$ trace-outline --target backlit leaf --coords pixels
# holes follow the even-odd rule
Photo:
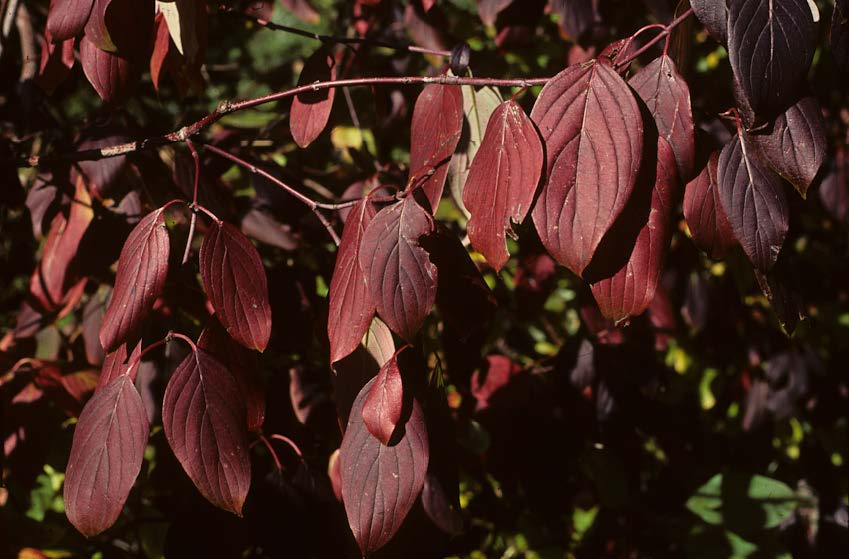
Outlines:
[[[369,328],[375,309],[375,302],[366,283],[366,276],[360,267],[359,256],[363,236],[366,228],[372,220],[376,212],[373,205],[366,197],[353,207],[347,218],[338,250],[329,292],[328,329],[328,337],[330,341],[330,362],[334,363],[349,354],[359,345]]]
[[[202,244],[199,256],[201,276],[205,290],[220,322],[230,336],[244,346],[262,352],[267,346],[271,331],[271,313],[268,296],[267,280],[260,256],[255,247],[239,229],[226,222],[217,222],[212,225]]]
[[[110,352],[122,343],[138,333],[157,299],[162,292],[167,274],[169,252],[170,248],[168,234],[164,219],[164,210],[160,208],[144,217],[131,232],[125,243],[118,261],[118,269],[111,299],[102,322],[99,336],[105,351]]]
[[[417,99],[414,109],[411,127],[410,172],[410,182],[415,185],[420,185],[430,204],[430,213],[435,213],[444,188],[450,159],[455,150],[461,135],[463,118],[463,96],[460,86],[433,84],[424,87]]]
[[[47,29],[53,42],[58,43],[73,38],[81,33],[89,17],[94,0],[51,0],[47,20]]]
[[[149,425],[142,401],[129,376],[121,375],[95,393],[83,410],[76,427],[65,477],[64,490],[65,511],[72,524],[87,537],[91,537],[110,527],[117,519],[140,470],[149,432]]]
[[[719,158],[719,152],[713,152],[707,164],[700,174],[687,185],[684,193],[683,210],[694,244],[712,258],[722,258],[737,242],[721,203],[717,183],[717,166]]]
[[[424,417],[418,402],[413,401],[410,417],[405,425],[403,437],[395,445],[385,446],[370,434],[362,418],[364,404],[376,379],[372,379],[360,391],[353,405],[340,449],[339,463],[343,500],[350,527],[363,554],[368,555],[386,544],[398,530],[415,502],[423,487],[429,459],[428,437]]]
[[[200,348],[188,355],[174,372],[166,387],[162,409],[162,418],[165,435],[175,455],[202,495],[213,504],[240,516],[250,483],[250,462],[248,452],[245,406],[235,379],[214,356]]]
[[[531,206],[540,178],[544,156],[539,136],[533,123],[515,101],[506,101],[498,107],[489,120],[480,148],[473,161],[463,193],[464,203],[471,214],[467,228],[472,245],[485,256],[496,271],[500,270],[509,257],[506,244],[505,232],[512,233],[511,223],[521,224]]]
[[[103,101],[110,104],[119,104],[128,98],[135,88],[138,76],[138,70],[130,61],[116,54],[101,50],[85,37],[80,40],[80,55],[82,67],[87,78]]]
[[[306,147],[319,136],[327,124],[332,108],[336,88],[328,88],[300,93],[293,100],[290,115],[290,128],[293,139],[301,148]],[[326,48],[322,47],[305,61],[297,86],[303,86],[319,81],[329,81],[335,79],[335,62],[331,51]]]
[[[609,64],[602,62],[591,62],[565,69],[546,84],[534,106],[531,117],[537,125],[545,142],[547,162],[544,185],[533,212],[533,219],[540,237],[547,250],[556,260],[580,275],[590,261],[601,239],[624,208],[633,188],[639,170],[643,139],[642,117],[630,88]]]
[[[434,229],[433,220],[411,196],[406,196],[403,200],[381,210],[370,223],[364,232],[359,257],[360,266],[365,274],[368,287],[380,316],[392,330],[408,340],[412,340],[436,300],[437,269],[419,243],[422,236],[429,235]]]
[[[370,433],[384,445],[388,445],[397,427],[401,423],[404,400],[404,393],[401,373],[398,361],[398,354],[409,346],[404,346],[395,353],[380,369],[363,404],[362,419]]]

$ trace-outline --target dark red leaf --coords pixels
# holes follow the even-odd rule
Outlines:
[[[112,52],[116,52],[117,47],[111,37],[106,22],[106,12],[113,0],[93,0],[93,4],[90,15],[85,26],[85,38],[98,48],[105,51]],[[119,3],[126,0],[114,0]]]
[[[395,353],[380,369],[363,406],[362,419],[370,433],[384,445],[388,445],[396,429],[401,422],[404,402],[404,394],[402,376],[398,361],[398,354],[409,346],[404,346]]]
[[[717,184],[717,166],[719,158],[719,152],[713,152],[707,164],[700,174],[684,188],[683,212],[693,240],[694,244],[712,258],[717,259],[722,258],[737,242],[719,198],[719,190]]]
[[[171,40],[167,24],[162,14],[157,14],[154,26],[154,35],[153,48],[150,60],[150,68],[151,80],[156,90],[159,90],[163,70],[166,68],[166,61],[168,57],[171,45]]]
[[[741,91],[756,117],[768,117],[778,111],[783,110],[794,95],[807,73],[813,56],[816,30],[808,0],[729,0],[728,53],[733,72],[740,85]]]
[[[353,208],[346,221],[338,251],[329,290],[328,335],[330,342],[330,360],[331,364],[348,355],[359,345],[368,329],[375,310],[375,302],[366,283],[366,276],[360,267],[359,256],[364,231],[376,214],[373,204],[366,198],[362,198]]]
[[[727,0],[691,0],[690,3],[697,18],[714,39],[722,44],[726,44],[728,39],[728,17]]]
[[[40,239],[43,234],[43,227],[45,218],[55,206],[57,202],[62,201],[65,197],[57,185],[52,173],[49,172],[37,175],[33,184],[27,193],[25,204],[29,211],[32,223],[33,235],[36,239]]]
[[[775,262],[783,244],[788,229],[789,211],[781,179],[763,162],[753,146],[738,134],[721,151],[718,162],[717,181],[720,201],[736,238],[755,267],[763,272],[768,271]]]
[[[462,131],[463,113],[463,96],[460,86],[448,85],[430,84],[425,86],[417,99],[414,109],[411,128],[410,173],[410,182],[415,185],[419,183],[430,204],[430,213],[435,213],[442,194],[448,170],[450,159],[458,143]]]
[[[45,31],[39,67],[38,84],[46,93],[51,94],[66,78],[70,73],[75,61],[74,50],[74,41],[73,37],[54,45],[48,27]]]
[[[434,232],[434,221],[410,195],[403,200],[381,210],[369,224],[363,235],[359,257],[360,266],[365,274],[367,284],[379,314],[391,329],[408,340],[412,340],[435,302],[437,283],[437,268],[430,260],[427,253],[420,245],[420,238]]]
[[[167,274],[169,252],[170,248],[168,234],[164,219],[164,209],[160,208],[144,217],[131,232],[121,252],[111,300],[104,316],[100,331],[100,339],[105,351],[110,352],[120,344],[138,333],[151,310],[155,301],[162,292]]]
[[[588,265],[601,239],[624,208],[634,186],[640,166],[643,138],[643,125],[639,108],[629,87],[608,63],[592,62],[567,68],[546,84],[535,104],[531,117],[537,125],[545,142],[547,162],[545,183],[532,215],[541,239],[549,253],[559,262],[578,274]]]
[[[617,324],[628,321],[631,317],[641,314],[654,299],[671,239],[671,223],[675,193],[679,183],[675,158],[671,146],[663,137],[658,137],[656,171],[653,184],[640,184],[637,188],[651,188],[650,203],[647,212],[640,208],[642,193],[635,192],[625,211],[621,214],[620,220],[628,220],[627,227],[639,227],[639,232],[626,264],[608,278],[592,283],[591,289],[603,315]],[[596,256],[603,257],[604,253],[601,246]],[[610,234],[617,232],[618,224],[611,229]]]
[[[498,391],[508,385],[511,379],[521,371],[521,367],[505,356],[499,355],[490,355],[486,357],[488,367],[484,371],[480,368],[474,372],[471,378],[471,390],[476,402],[476,411],[481,411],[489,407],[489,399]]]
[[[122,375],[127,375],[133,383],[135,380],[140,365],[141,349],[141,340],[136,345],[131,355],[127,358],[127,349],[126,344],[122,344],[114,351],[105,356],[97,384],[97,391],[108,385],[112,381]]]
[[[800,300],[798,294],[789,287],[776,270],[772,270],[766,273],[755,270],[756,279],[762,291],[769,301],[783,331],[789,336],[793,334],[800,320],[806,319],[807,315],[804,305]]]
[[[836,64],[841,70],[845,71],[849,70],[849,0],[836,0],[832,16],[830,39],[831,52]]]
[[[478,0],[478,9],[479,15],[483,23],[489,26],[495,25],[497,14],[509,6],[515,0]]]
[[[114,196],[128,164],[125,154],[93,161],[80,161],[79,165],[85,175],[91,192],[101,198],[108,198]],[[77,148],[81,150],[99,149],[131,141],[129,137],[122,135],[110,135],[100,138],[83,140]]]
[[[559,15],[559,24],[562,32],[568,37],[574,40],[584,34],[595,22],[597,15],[597,4],[598,0],[549,0],[549,5],[551,12]]]
[[[218,222],[213,224],[203,242],[199,255],[201,276],[205,290],[220,322],[232,338],[248,348],[264,351],[269,341],[271,330],[271,316],[266,275],[259,253],[247,237],[234,226],[226,222]]]
[[[163,426],[166,437],[177,458],[202,495],[214,505],[240,516],[250,484],[250,462],[248,452],[245,406],[235,379],[217,359],[203,349],[198,349],[188,355],[173,374],[165,390],[162,411]]]
[[[336,88],[329,88],[300,93],[293,100],[290,115],[290,129],[294,140],[300,147],[305,148],[317,138],[325,128],[331,112]],[[335,63],[332,53],[329,49],[322,47],[305,61],[297,86],[308,85],[318,81],[330,81],[335,79]]]
[[[773,169],[794,186],[801,196],[805,199],[808,188],[813,181],[825,159],[826,151],[826,143],[825,128],[819,103],[812,97],[805,97],[777,117],[764,132],[753,132],[749,137]]]
[[[155,14],[155,4],[153,0],[95,0],[90,15],[85,27],[85,38],[102,50],[117,54],[138,64],[146,63],[149,53],[149,45]]]
[[[89,17],[94,0],[51,0],[47,20],[47,32],[54,43],[63,42],[76,36],[81,33]]]
[[[830,164],[829,172],[825,176],[819,189],[819,194],[822,205],[832,218],[841,222],[849,222],[849,164],[845,150],[842,146],[838,146],[837,152]]]
[[[678,73],[674,62],[668,55],[662,55],[640,70],[628,82],[643,100],[654,118],[660,135],[668,141],[674,153],[678,169],[678,176],[683,180],[689,179],[694,171],[695,143],[694,128],[689,89],[685,81]]]
[[[85,347],[86,358],[89,364],[94,365],[102,365],[105,355],[99,339],[99,332],[102,321],[111,292],[111,287],[105,285],[101,285],[96,292],[89,299],[83,309],[82,330],[83,328],[83,339]]]
[[[149,432],[149,425],[142,401],[129,376],[122,375],[97,392],[85,406],[76,427],[71,451],[65,475],[64,492],[65,511],[70,522],[86,537],[91,537],[110,527],[117,519],[140,470]]]
[[[521,224],[531,206],[540,178],[544,156],[538,133],[533,123],[515,101],[505,101],[495,110],[490,119],[480,146],[471,166],[463,192],[463,201],[471,215],[467,228],[472,245],[485,256],[496,271],[500,270],[509,257],[506,244],[505,231],[513,235],[511,223]]]
[[[410,417],[406,423],[403,437],[393,446],[384,445],[371,435],[362,418],[364,405],[372,386],[376,384],[376,379],[372,379],[360,391],[353,405],[340,449],[340,471],[343,500],[349,524],[363,554],[368,555],[386,544],[397,532],[422,490],[429,460],[428,436],[423,414],[417,401],[413,401]]]
[[[110,104],[116,105],[121,103],[129,97],[135,88],[138,76],[138,69],[128,60],[118,55],[99,49],[84,36],[80,41],[80,55],[82,67],[87,78],[103,101]]]

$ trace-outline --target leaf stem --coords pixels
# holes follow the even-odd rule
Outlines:
[[[186,143],[190,151],[194,161],[195,167],[192,204],[190,207],[192,211],[191,213],[189,230],[186,244],[181,264],[184,265],[187,263],[195,230],[197,218],[197,212],[198,192],[200,168],[200,162],[198,154],[191,139],[187,138]]]
[[[620,71],[627,67],[630,63],[653,46],[662,39],[668,35],[679,25],[695,12],[690,7],[689,9],[669,23],[660,33],[624,60],[618,63],[617,66],[620,70]],[[638,33],[642,31],[641,29]]]

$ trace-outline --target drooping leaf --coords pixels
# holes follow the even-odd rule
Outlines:
[[[695,155],[695,143],[694,128],[689,89],[685,81],[680,75],[673,60],[668,55],[662,55],[640,70],[628,82],[643,100],[654,118],[660,135],[668,141],[674,153],[678,169],[678,175],[683,181],[692,177]]]
[[[271,331],[271,316],[266,275],[260,256],[255,247],[239,229],[226,222],[218,222],[213,224],[203,242],[199,256],[201,276],[205,290],[220,322],[231,337],[246,347],[262,352],[267,346]]]
[[[401,421],[404,404],[404,394],[402,376],[398,361],[398,354],[409,346],[405,346],[395,352],[392,356],[380,369],[363,404],[362,419],[370,433],[384,445],[389,445],[392,437]]]
[[[717,184],[721,203],[736,238],[755,267],[763,272],[768,271],[774,263],[782,246],[788,229],[789,211],[781,180],[764,162],[746,137],[741,137],[739,133],[721,151],[717,166]]]
[[[166,279],[170,246],[168,234],[164,219],[164,210],[160,208],[144,217],[135,227],[126,241],[119,257],[117,274],[110,303],[103,318],[99,335],[102,345],[107,352],[111,352],[120,344],[137,334],[162,291]]]
[[[294,140],[300,147],[305,148],[317,138],[325,128],[331,112],[335,93],[335,87],[299,93],[293,100],[290,115],[290,129]],[[319,81],[329,81],[335,79],[335,63],[332,52],[323,46],[305,61],[297,86],[303,86]]]
[[[201,50],[202,45],[198,38],[206,32],[199,30],[199,26],[206,26],[206,11],[202,4],[192,0],[178,0],[166,1],[156,0],[156,9],[162,13],[170,36],[178,52],[190,62],[194,61]]]
[[[830,39],[831,54],[839,68],[844,71],[849,70],[849,0],[836,0],[832,16]]]
[[[94,0],[51,0],[47,20],[47,30],[53,43],[63,42],[80,34],[83,30],[91,12]]]
[[[712,258],[717,259],[722,258],[737,242],[719,198],[719,190],[717,184],[717,166],[719,158],[719,152],[713,152],[701,173],[686,186],[684,193],[683,210],[694,244]]]
[[[395,353],[395,345],[391,332],[384,322],[375,316],[370,324],[365,342],[365,347],[368,352],[374,359],[378,366],[383,367]]]
[[[662,136],[657,139],[657,162],[652,184],[638,184],[636,189],[649,188],[651,192],[648,208],[642,208],[642,192],[635,192],[619,219],[629,222],[624,225],[629,228],[640,228],[626,264],[611,276],[591,284],[592,293],[605,317],[617,324],[624,322],[646,310],[653,300],[659,284],[671,238],[671,223],[675,193],[679,186],[675,156],[669,143]],[[603,241],[596,256],[606,258]],[[618,233],[618,223],[610,229],[610,234]]]
[[[97,383],[96,389],[99,390],[105,387],[115,379],[123,375],[128,376],[131,382],[135,382],[140,363],[141,351],[141,342],[139,340],[128,359],[126,344],[122,344],[114,351],[106,355],[101,370]]]
[[[203,349],[198,349],[189,354],[178,367],[169,381],[165,391],[162,409],[163,428],[168,442],[182,466],[202,495],[214,505],[240,516],[250,483],[250,462],[248,452],[245,405],[235,379],[217,359]]]
[[[551,12],[559,15],[559,24],[562,32],[568,37],[575,39],[583,35],[593,24],[597,16],[597,0],[549,0],[549,5]]]
[[[375,309],[375,302],[366,282],[366,275],[360,266],[359,257],[364,232],[374,217],[376,212],[373,205],[366,197],[356,204],[347,218],[338,250],[334,269],[329,290],[328,335],[330,342],[330,360],[331,364],[348,355],[359,345],[369,328]]]
[[[498,107],[489,120],[480,148],[472,163],[463,194],[464,203],[471,214],[467,227],[472,245],[485,256],[496,271],[500,270],[509,257],[506,244],[505,232],[513,233],[511,223],[520,224],[530,209],[541,175],[544,156],[541,142],[534,124],[515,101],[506,101]]]
[[[630,196],[639,170],[642,147],[643,126],[640,111],[629,87],[609,64],[602,62],[591,62],[568,68],[550,80],[543,89],[534,106],[531,117],[537,125],[545,142],[547,162],[543,188],[533,212],[533,219],[542,241],[548,251],[556,260],[580,275],[591,259],[601,239],[621,212]]]
[[[462,131],[463,113],[463,96],[460,86],[433,84],[424,87],[417,99],[412,117],[410,159],[410,182],[423,190],[430,204],[430,213],[435,213],[442,194],[449,166],[449,161],[456,148]]]
[[[127,59],[115,54],[100,49],[85,37],[80,40],[80,56],[83,70],[88,80],[103,101],[110,104],[116,105],[121,103],[128,98],[135,88],[138,76],[138,69]]]
[[[756,279],[761,290],[768,299],[781,328],[787,336],[792,336],[799,322],[807,318],[807,313],[805,307],[798,294],[788,285],[783,275],[775,268],[766,273],[754,270]]]
[[[85,27],[85,38],[101,50],[115,54],[139,64],[146,63],[155,13],[155,0],[95,0]]]
[[[690,3],[695,15],[711,36],[717,41],[724,45],[728,40],[728,15],[727,0],[691,0]]]
[[[370,391],[377,381],[373,378],[360,391],[353,405],[340,449],[339,463],[343,500],[349,524],[363,554],[368,555],[386,544],[398,530],[415,502],[423,486],[429,460],[428,437],[424,417],[418,402],[413,400],[410,417],[405,425],[403,437],[393,446],[382,445],[368,430],[362,418],[364,405]]]
[[[766,130],[753,132],[749,137],[775,171],[793,185],[802,197],[806,197],[807,190],[825,160],[826,150],[825,126],[819,104],[814,97],[805,97],[777,117]]]
[[[406,196],[403,200],[381,210],[369,224],[363,235],[359,257],[360,266],[365,274],[368,287],[380,316],[392,330],[408,340],[412,340],[435,302],[438,272],[436,267],[430,260],[427,253],[420,245],[420,238],[431,233],[434,229],[433,220],[415,200],[413,196]]]
[[[514,0],[478,0],[478,10],[481,20],[485,25],[494,26],[497,15],[511,4],[512,4]]]
[[[64,490],[65,511],[72,524],[87,537],[91,537],[110,527],[117,519],[141,468],[149,431],[149,425],[142,401],[129,376],[121,375],[97,392],[85,406],[77,424],[65,477]]]
[[[808,71],[813,56],[816,31],[811,11],[806,0],[729,0],[728,53],[734,75],[747,102],[757,119],[767,118],[784,109],[791,100]]]
[[[70,73],[75,61],[74,50],[74,42],[73,38],[54,44],[48,27],[45,31],[45,35],[42,45],[41,57],[39,65],[38,84],[44,91],[50,94],[63,82]]]

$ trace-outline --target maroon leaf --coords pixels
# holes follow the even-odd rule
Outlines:
[[[640,165],[643,129],[640,111],[629,87],[608,63],[592,62],[568,68],[550,80],[543,89],[530,116],[538,126],[546,145],[547,166],[545,182],[533,213],[533,218],[541,239],[547,250],[556,260],[580,275],[591,259],[601,239],[624,208],[634,186]]]
[[[728,53],[734,75],[739,83],[741,91],[756,117],[769,115],[784,108],[794,94],[807,73],[813,56],[816,30],[808,0],[728,0],[729,19],[728,34]]]
[[[833,219],[843,222],[849,222],[849,162],[843,146],[838,146],[837,152],[831,162],[829,172],[824,178],[819,189],[819,197],[824,208]]]
[[[338,251],[329,291],[328,334],[330,342],[330,360],[331,364],[348,355],[359,345],[368,329],[375,310],[375,302],[366,283],[366,276],[360,267],[359,256],[362,239],[366,228],[372,220],[376,212],[373,205],[367,198],[363,198],[353,208],[346,221]]]
[[[319,136],[327,124],[332,108],[336,88],[327,88],[298,94],[293,100],[290,115],[290,129],[294,140],[300,147],[305,148]],[[329,49],[322,47],[305,61],[297,86],[303,86],[319,81],[330,81],[335,79],[335,63],[332,53]]]
[[[742,138],[739,133],[721,151],[718,162],[717,182],[721,203],[735,236],[755,267],[762,272],[768,271],[774,263],[783,244],[788,228],[789,212],[781,180],[761,159],[747,138]]]
[[[410,195],[401,201],[381,210],[369,224],[363,235],[359,257],[360,265],[365,275],[368,287],[379,314],[391,329],[408,340],[412,340],[436,300],[437,268],[429,259],[428,254],[419,244],[419,238],[434,232],[434,221]]]
[[[801,196],[805,199],[808,188],[813,181],[825,159],[826,151],[826,143],[825,128],[819,104],[814,97],[805,97],[790,107],[773,121],[770,128],[764,133],[752,133],[749,137],[773,169],[794,186]]]
[[[127,157],[123,155],[92,161],[80,161],[79,165],[85,175],[90,188],[96,195],[102,198],[112,197],[119,182],[126,182],[121,180],[124,172],[128,166]],[[129,137],[122,135],[110,135],[100,138],[83,140],[77,148],[81,150],[99,149],[131,141]]]
[[[182,466],[202,495],[213,504],[240,516],[250,483],[250,462],[248,452],[245,407],[235,379],[217,359],[203,349],[196,349],[186,357],[173,374],[165,390],[162,411],[163,427],[168,442]]]
[[[47,20],[47,32],[54,43],[62,42],[73,38],[82,32],[89,17],[94,0],[51,0]]]
[[[84,36],[80,41],[80,55],[82,67],[87,78],[103,101],[110,104],[116,105],[121,103],[128,98],[135,88],[138,76],[138,70],[130,61],[116,54],[99,49]]]
[[[832,56],[840,69],[844,71],[849,70],[849,0],[836,0],[832,16],[830,39],[830,44]]]
[[[248,348],[264,351],[269,341],[271,329],[271,313],[268,296],[267,280],[259,253],[247,237],[233,225],[220,221],[213,224],[203,242],[199,255],[201,276],[205,290],[220,322],[231,337]]]
[[[428,438],[423,414],[417,401],[413,401],[410,418],[406,423],[403,437],[393,446],[384,445],[371,435],[362,419],[364,404],[377,379],[372,379],[360,391],[353,405],[341,446],[339,461],[343,500],[349,524],[363,554],[368,555],[386,544],[399,529],[422,489],[429,460]]]
[[[727,0],[691,0],[690,3],[697,18],[714,39],[723,44],[726,44],[728,39],[728,17]]]
[[[575,39],[579,37],[592,26],[596,18],[597,0],[549,0],[549,6],[552,13],[558,14],[560,27],[563,33],[568,37]]]
[[[97,392],[86,405],[81,414],[74,434],[72,447],[65,475],[64,492],[65,511],[70,522],[86,537],[91,537],[110,527],[117,519],[141,467],[149,431],[149,425],[142,401],[129,376],[121,375]]]
[[[684,79],[678,73],[674,62],[668,55],[662,55],[640,70],[630,79],[629,83],[644,101],[655,120],[659,134],[667,140],[675,155],[679,177],[683,180],[692,177],[695,154],[695,143],[694,128],[689,89]]]
[[[111,292],[111,287],[105,285],[101,285],[96,292],[90,297],[83,310],[83,317],[82,324],[86,358],[89,364],[94,365],[102,365],[105,354],[99,339],[99,332],[102,321]]]
[[[135,382],[140,363],[141,351],[141,340],[136,345],[131,355],[127,358],[127,349],[126,344],[122,344],[114,351],[106,355],[103,362],[96,389],[100,390],[115,379],[123,375],[128,376],[132,382]]]
[[[472,245],[485,256],[496,271],[500,270],[509,257],[506,245],[505,230],[512,234],[511,220],[518,225],[522,222],[530,208],[540,179],[544,155],[538,133],[534,125],[517,103],[513,100],[502,103],[492,114],[479,149],[472,163],[463,192],[463,201],[471,215],[467,228]]]
[[[793,334],[799,322],[806,319],[807,315],[804,305],[795,291],[791,290],[776,270],[772,270],[765,274],[755,269],[756,279],[762,291],[769,301],[783,331],[789,336]]]
[[[459,141],[462,130],[463,114],[463,96],[460,86],[448,85],[430,84],[425,86],[417,99],[414,109],[411,128],[410,173],[410,184],[420,185],[430,204],[430,213],[435,213],[442,194],[448,170],[450,159]]]
[[[381,367],[363,405],[362,419],[370,433],[384,445],[389,444],[393,434],[401,421],[404,404],[404,393],[401,373],[398,362],[398,354],[409,346],[403,346]]]
[[[625,211],[621,214],[620,219],[628,221],[627,227],[639,227],[639,232],[626,264],[608,278],[591,284],[592,292],[604,317],[618,324],[642,313],[654,299],[671,239],[671,222],[675,192],[679,182],[674,154],[670,145],[662,136],[658,140],[656,170],[653,187],[649,184],[637,186],[651,188],[650,205],[647,212],[636,206],[640,205],[639,194],[635,193]],[[604,256],[601,247],[596,256]],[[618,226],[614,226],[609,234],[616,232]]]
[[[117,274],[111,300],[103,319],[100,331],[100,339],[105,351],[110,352],[139,331],[163,289],[167,273],[169,251],[170,247],[168,234],[164,219],[164,209],[160,208],[144,217],[135,227],[126,241],[119,257]]]
[[[521,372],[521,367],[505,356],[499,355],[490,355],[486,357],[487,367],[485,371],[479,369],[474,372],[471,378],[471,390],[476,402],[476,411],[481,411],[489,408],[489,400],[497,392],[508,385],[512,378]]]
[[[38,84],[44,91],[50,94],[63,82],[70,73],[75,60],[74,53],[74,41],[73,37],[54,45],[48,27],[44,36],[39,67]]]
[[[713,152],[706,166],[698,176],[688,184],[684,192],[683,209],[685,218],[695,245],[714,259],[722,258],[737,242],[719,198],[719,190],[717,184],[717,166],[719,158],[719,152]]]
[[[478,9],[479,15],[483,23],[489,26],[493,26],[498,14],[512,4],[514,0],[478,0]]]

